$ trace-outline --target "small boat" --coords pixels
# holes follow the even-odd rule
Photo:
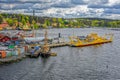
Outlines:
[[[46,30],[45,33],[44,45],[41,47],[40,56],[46,58],[50,56],[50,52],[51,50],[49,46],[48,45],[47,32]]]
[[[45,39],[44,39],[44,45],[41,47],[40,54],[41,57],[43,57],[43,58],[48,58],[49,56],[54,56],[55,55],[55,53],[54,54],[51,53],[51,48],[48,46],[47,31],[45,31]],[[51,55],[52,54],[52,55]]]
[[[106,43],[112,42],[113,40],[113,34],[106,34],[104,37],[99,36],[95,33],[92,33],[88,35],[87,36],[84,40],[80,39],[79,38],[74,36],[72,37],[70,37],[71,42],[70,40],[70,46],[75,47],[80,47],[89,46],[101,44]],[[109,35],[109,39],[107,39],[106,35],[107,37]]]
[[[36,47],[32,47],[30,51],[30,55],[28,55],[32,58],[36,58],[39,57],[40,53],[40,47],[38,46],[34,46]]]

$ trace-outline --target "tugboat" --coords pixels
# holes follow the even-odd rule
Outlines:
[[[46,58],[50,56],[51,56],[51,50],[49,46],[48,45],[48,44],[47,31],[46,29],[45,34],[44,44],[45,45],[41,46],[40,56],[44,58]]]

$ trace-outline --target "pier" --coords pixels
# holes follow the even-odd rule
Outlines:
[[[0,58],[0,64],[7,63],[9,63],[19,61],[26,57],[24,54],[22,54],[18,56],[13,56],[6,58]]]
[[[67,42],[63,42],[61,43],[55,43],[49,44],[47,45],[51,48],[59,47],[68,46],[70,44]],[[44,46],[41,44],[31,44],[30,47],[40,46],[39,47]]]
[[[68,46],[69,43],[67,42],[63,42],[65,43],[59,43],[49,44],[48,46],[52,48],[59,47]]]
[[[63,42],[65,43],[60,43],[48,44],[48,47],[53,48],[66,46],[69,46],[69,43],[67,42]],[[36,51],[35,50],[34,54],[32,54],[28,51],[28,53],[26,53],[26,56],[28,56],[32,58],[36,58],[39,57],[39,56],[42,51],[40,49]],[[31,50],[31,47],[34,47],[37,46],[42,47],[44,45],[40,44],[32,44],[31,46],[30,44],[30,48],[28,50]],[[56,56],[56,54],[55,53],[51,53],[51,56]]]

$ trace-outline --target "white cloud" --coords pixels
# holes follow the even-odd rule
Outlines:
[[[120,16],[120,0],[0,0],[0,11],[5,12],[11,12],[22,13],[26,14],[27,13],[32,14],[32,10],[35,9],[37,13],[35,14],[42,16],[48,16],[65,17],[98,17],[109,18],[113,18],[120,19],[119,14]]]
[[[109,3],[107,4],[112,5],[119,4],[120,6],[120,0],[109,0]]]

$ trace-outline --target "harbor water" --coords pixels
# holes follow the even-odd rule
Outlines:
[[[120,31],[115,29],[113,30],[105,28],[79,28],[75,29],[69,28],[71,29],[49,29],[48,32],[48,36],[53,37],[57,37],[59,33],[61,33],[61,37],[67,38],[66,37],[74,35],[77,36],[85,36],[90,33],[93,32],[95,32],[102,36],[103,35],[107,33],[113,33],[114,35],[114,39],[112,43],[109,43],[95,46],[81,47],[68,47],[70,46],[62,47],[52,48],[52,52],[58,53],[56,57],[50,57],[46,59],[44,59],[40,57],[36,59],[32,58],[33,59],[29,58],[23,59],[22,61],[9,64],[4,64],[0,65],[0,80],[120,80]],[[44,36],[44,30],[38,30],[35,32],[37,32],[36,36]]]

